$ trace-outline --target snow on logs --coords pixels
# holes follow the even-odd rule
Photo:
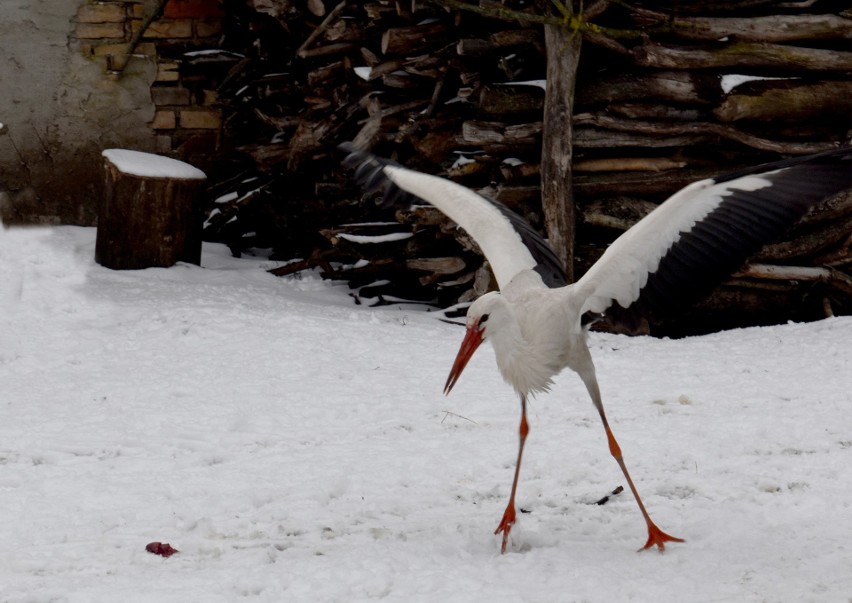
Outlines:
[[[95,262],[112,269],[139,269],[151,267],[168,267],[180,261],[199,264],[201,255],[202,213],[202,194],[206,179],[205,173],[188,164],[163,156],[123,149],[103,150],[105,173],[105,189],[100,203],[95,254]]]

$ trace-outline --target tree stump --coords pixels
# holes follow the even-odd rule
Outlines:
[[[112,269],[139,269],[151,267],[169,267],[179,261],[200,264],[202,228],[202,202],[201,195],[207,175],[191,165],[159,155],[119,149],[109,149],[102,152],[105,159],[105,191],[100,203],[95,254],[95,262]]]

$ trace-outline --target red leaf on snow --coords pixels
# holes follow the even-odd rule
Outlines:
[[[173,548],[169,543],[152,542],[146,545],[146,550],[150,553],[160,555],[164,557],[169,557],[174,554],[179,552],[178,550]]]

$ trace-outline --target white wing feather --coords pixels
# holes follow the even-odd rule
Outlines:
[[[488,260],[501,289],[505,288],[518,274],[535,269],[537,263],[519,235],[505,216],[486,199],[470,190],[449,180],[395,166],[384,166],[384,173],[400,188],[432,204],[466,231],[477,243]]]

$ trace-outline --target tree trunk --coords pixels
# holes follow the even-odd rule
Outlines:
[[[168,267],[179,261],[200,264],[201,251],[202,215],[201,195],[206,181],[203,172],[181,162],[156,155],[120,150],[105,151],[105,189],[99,212],[95,254],[96,262],[110,269],[141,269],[151,267]]]
[[[551,245],[564,265],[569,282],[573,281],[573,268],[575,225],[575,210],[572,183],[572,150],[573,142],[572,119],[577,68],[580,54],[581,36],[563,27],[544,25],[547,54],[547,81],[543,119],[542,157],[541,162],[542,206],[546,231]]]

